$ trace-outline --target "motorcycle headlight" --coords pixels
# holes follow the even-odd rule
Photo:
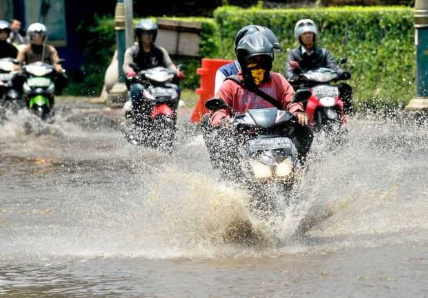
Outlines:
[[[335,98],[333,97],[324,97],[320,99],[320,102],[322,106],[327,107],[331,107],[335,106]]]
[[[272,172],[270,167],[261,163],[257,161],[252,160],[251,162],[250,160],[251,167],[253,171],[254,175],[256,179],[267,179],[272,177]]]
[[[287,158],[279,164],[277,166],[275,170],[276,176],[283,178],[289,177],[292,173],[293,169],[291,158]]]

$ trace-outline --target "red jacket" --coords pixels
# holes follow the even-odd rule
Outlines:
[[[222,99],[238,113],[244,113],[251,109],[267,108],[274,107],[273,105],[264,99],[231,80],[226,80],[221,86],[216,96]],[[302,103],[291,103],[294,93],[294,89],[286,80],[283,76],[275,72],[270,72],[271,78],[268,82],[260,84],[259,89],[268,94],[275,99],[277,99],[285,111],[288,111],[292,113],[299,112],[305,112]],[[221,109],[212,113],[210,119],[210,123],[214,124],[221,119],[232,115],[229,109]],[[242,73],[238,73],[238,77],[242,80]]]

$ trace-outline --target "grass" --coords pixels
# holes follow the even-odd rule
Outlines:
[[[194,107],[196,104],[199,98],[199,97],[198,93],[197,95],[194,89],[182,89],[181,98],[181,99],[186,105],[186,107]]]

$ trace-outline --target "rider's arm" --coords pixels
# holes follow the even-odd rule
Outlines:
[[[224,81],[216,95],[214,96],[223,99],[229,106],[233,107],[233,94],[236,93],[237,84],[231,81]],[[231,111],[228,109],[221,109],[211,113],[210,118],[210,122],[212,126],[219,126],[223,119],[224,119],[231,116]]]
[[[219,70],[217,70],[215,78],[215,83],[214,94],[218,94],[217,93],[219,90],[226,77],[224,73]]]
[[[123,70],[126,77],[130,72],[135,72],[130,66],[131,63],[134,63],[133,55],[133,51],[134,47],[129,47],[125,52],[124,59]]]
[[[163,61],[164,67],[165,67],[173,71],[177,71],[177,68],[172,61],[169,55],[165,49],[161,47],[159,47],[163,54]]]
[[[52,65],[55,69],[58,72],[62,71],[62,66],[58,63],[59,61],[59,57],[57,51],[54,47],[50,46],[49,45],[49,49],[51,53],[51,63]]]
[[[289,81],[297,81],[301,72],[300,68],[294,68],[290,65],[290,61],[296,61],[296,59],[292,51],[289,51],[285,65],[285,78]]]
[[[277,74],[272,74],[272,79],[274,80],[275,88],[277,89],[278,95],[278,99],[283,107],[284,111],[289,111],[290,113],[303,112],[305,112],[304,111],[302,103],[292,103],[293,98],[294,94],[295,93],[293,88],[281,75]]]
[[[26,61],[25,56],[26,58],[27,47],[26,47],[22,48],[22,49],[18,51],[17,59],[20,64],[24,64]]]
[[[325,67],[331,69],[335,71],[339,71],[339,67],[334,58],[328,50],[325,50],[325,63],[326,63]]]

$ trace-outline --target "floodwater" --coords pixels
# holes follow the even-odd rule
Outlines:
[[[42,123],[26,113],[19,113],[0,125],[0,295],[7,297],[386,297],[428,297],[428,125],[417,126],[411,119],[381,120],[374,116],[350,120],[348,142],[335,150],[331,150],[322,135],[316,138],[313,149],[314,156],[284,217],[262,220],[248,210],[248,195],[236,186],[219,181],[217,173],[212,171],[201,135],[182,118],[175,153],[169,156],[157,151],[127,144],[118,127],[118,117],[104,112],[98,107],[87,104],[62,102],[53,124]]]

